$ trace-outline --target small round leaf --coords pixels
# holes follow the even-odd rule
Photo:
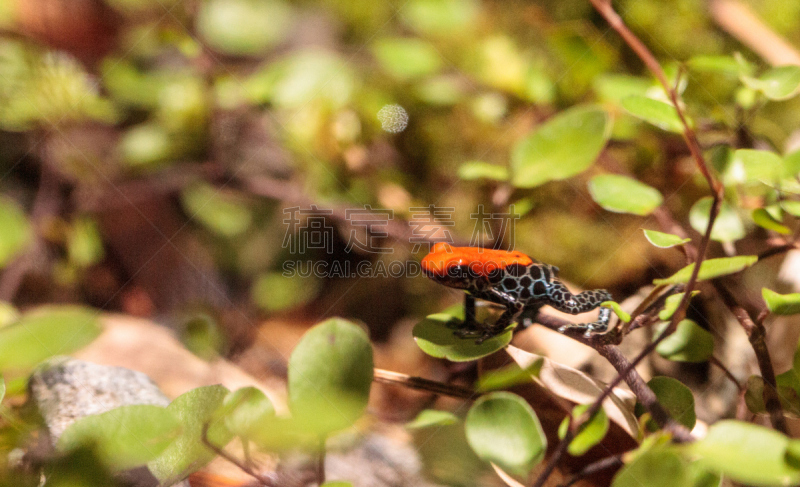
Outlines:
[[[481,344],[475,344],[476,338],[463,338],[455,335],[454,331],[463,320],[464,316],[463,305],[455,305],[440,313],[430,315],[416,325],[411,332],[417,344],[423,352],[437,358],[445,358],[454,362],[472,361],[491,354],[503,348],[509,344],[512,337],[513,327],[509,327],[503,334],[488,339]]]
[[[710,359],[713,354],[714,344],[713,336],[706,330],[702,328],[692,320],[685,319],[679,323],[675,332],[671,335],[663,340],[656,348],[656,352],[663,357],[669,360],[680,362],[704,362]],[[668,325],[666,323],[656,330],[654,334],[657,338]]]
[[[255,429],[260,428],[276,413],[271,402],[262,391],[254,387],[244,387],[233,392],[226,397],[221,408],[217,414],[223,417],[226,426],[234,435],[250,439],[253,435]]]
[[[0,371],[9,370],[19,371],[31,368],[43,360],[54,355],[67,354],[80,349],[96,338],[102,330],[99,323],[97,311],[87,308],[72,306],[45,306],[24,314],[16,323],[0,328]]]
[[[688,446],[688,451],[697,457],[699,463],[709,470],[719,472],[734,481],[750,485],[795,485],[800,483],[800,469],[787,461],[786,454],[790,439],[774,430],[753,424],[732,420],[722,420],[711,426],[706,436]]]
[[[535,465],[543,458],[547,444],[547,440],[537,417],[530,405],[517,395],[505,392],[497,392],[483,396],[477,400],[470,410],[465,421],[465,432],[470,446],[481,459],[497,464],[500,468],[517,475],[526,476]]]
[[[758,208],[753,211],[751,216],[755,224],[765,229],[774,231],[781,234],[786,235],[791,233],[790,229],[778,221],[764,208]]]
[[[723,201],[711,232],[711,239],[716,241],[727,242],[733,242],[745,236],[745,229],[742,221],[736,210],[727,203]],[[705,234],[707,225],[708,225],[712,202],[712,197],[704,197],[697,201],[690,210],[689,217],[690,225],[701,234]]]
[[[355,324],[340,318],[331,318],[313,327],[305,334],[292,353],[288,365],[289,406],[295,419],[307,427],[308,431],[322,435],[350,426],[362,415],[366,407],[373,376],[373,354],[371,344],[365,331]]]
[[[769,69],[757,78],[746,76],[741,77],[742,82],[747,86],[752,89],[760,91],[770,100],[786,100],[796,95],[800,90],[800,67],[796,66],[788,65]]]
[[[734,257],[709,259],[702,262],[698,275],[698,281],[706,280],[739,272],[749,267],[758,261],[758,256],[753,255],[735,256]],[[655,285],[668,284],[676,284],[687,283],[691,276],[695,264],[690,264],[677,272],[668,278],[654,280]]]
[[[770,312],[779,315],[791,315],[800,313],[800,293],[792,293],[783,295],[766,288],[762,288],[762,296]]]
[[[602,109],[591,106],[577,106],[555,116],[540,126],[535,131],[518,142],[513,149],[511,156],[512,185],[522,188],[532,188],[550,181],[567,179],[585,170],[592,165],[604,147],[609,137],[610,127],[608,114]]]
[[[696,420],[694,397],[691,390],[678,380],[669,377],[661,376],[652,378],[647,385],[653,390],[659,402],[676,421],[690,429],[694,427]],[[645,412],[644,407],[640,404],[636,404],[637,414],[641,415]]]
[[[650,243],[659,248],[669,248],[689,242],[692,239],[688,238],[682,239],[681,237],[674,235],[651,230],[643,229],[645,236]]]
[[[68,451],[83,445],[92,444],[96,445],[96,451],[107,465],[117,471],[143,465],[161,453],[181,434],[181,424],[173,413],[166,408],[152,405],[132,405],[120,407],[104,413],[84,417],[67,427],[58,442],[58,450]]]
[[[645,121],[659,128],[670,132],[679,133],[683,133],[684,127],[673,105],[660,100],[653,99],[645,96],[633,95],[623,99],[621,104],[624,109],[632,115]]]
[[[588,183],[589,191],[593,200],[606,210],[619,213],[629,213],[644,216],[649,214],[662,203],[663,199],[660,192],[653,188],[634,179],[625,176],[609,174],[594,176]]]
[[[653,448],[638,455],[629,463],[622,468],[613,480],[612,487],[679,487],[691,485],[687,463],[676,452],[661,448]]]
[[[600,442],[605,436],[609,428],[609,419],[602,407],[594,416],[573,439],[568,447],[569,454],[575,456],[580,456],[584,454],[591,448]],[[572,412],[572,418],[576,419],[580,417],[589,409],[590,405],[577,405]],[[561,439],[565,438],[569,424],[569,416],[562,421],[559,427],[558,434]]]

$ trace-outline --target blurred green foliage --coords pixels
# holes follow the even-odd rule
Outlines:
[[[21,0],[0,2],[0,198],[0,269],[30,272],[15,287],[5,272],[0,283],[19,292],[1,299],[26,305],[68,300],[128,312],[138,309],[126,285],[133,282],[159,312],[169,313],[183,305],[239,307],[240,315],[304,317],[343,310],[365,321],[371,333],[386,338],[395,322],[439,311],[441,291],[422,277],[286,275],[285,264],[298,261],[366,263],[387,262],[386,255],[348,245],[367,232],[341,215],[348,209],[390,210],[394,221],[415,223],[414,208],[454,208],[433,218],[419,232],[441,239],[447,231],[458,241],[514,247],[561,268],[563,277],[583,287],[607,287],[627,293],[671,274],[684,264],[674,248],[690,241],[682,236],[640,230],[656,210],[668,211],[696,244],[708,222],[712,202],[679,134],[684,128],[667,94],[586,1],[410,0],[404,3],[322,0],[107,0],[116,19],[106,27],[115,34],[99,57],[62,41],[78,18],[48,17],[45,33]],[[772,236],[796,233],[800,216],[800,163],[796,127],[800,126],[800,67],[772,67],[715,26],[701,0],[623,0],[614,3],[624,20],[661,61],[714,172],[726,185],[723,205],[712,232],[711,258],[701,266],[700,279],[724,277],[755,265],[757,256],[736,255],[736,248],[755,248]],[[200,441],[205,422],[214,422],[213,437],[221,446],[235,434],[266,448],[353,426],[364,411],[371,383],[372,353],[367,334],[354,323],[332,319],[309,331],[289,361],[289,396],[295,419],[276,417],[269,399],[252,390],[198,389],[176,399],[168,409],[181,425],[181,434],[155,459],[106,447],[102,456],[77,447],[53,463],[52,485],[90,485],[69,463],[74,457],[93,467],[98,479],[134,456],[163,480],[179,479],[214,456]],[[473,410],[467,437],[453,424],[422,448],[430,474],[445,482],[469,486],[482,467],[466,446],[468,439],[479,456],[523,474],[538,461],[545,444],[535,414],[515,395],[489,395]],[[782,436],[730,423],[712,426],[710,438],[690,450],[705,460],[697,471],[682,453],[651,440],[628,463],[615,485],[628,485],[631,477],[672,475],[691,484],[694,472],[723,471],[734,480],[753,483],[800,478],[784,457],[796,447]],[[100,333],[95,310],[60,306],[20,312],[2,300],[0,326],[0,370],[9,380],[9,396],[24,390],[17,376],[51,355],[79,349]],[[480,346],[455,338],[446,324],[460,312],[450,309],[421,321],[412,334],[425,353],[455,361],[475,360],[508,344],[512,331]],[[211,360],[227,347],[224,325],[205,315],[183,320],[183,340],[197,355]],[[710,336],[694,322],[682,322],[677,334],[658,351],[672,360],[705,361],[714,350]],[[747,1],[764,22],[798,46],[800,9],[795,2]],[[297,223],[302,228],[321,215],[332,239],[322,247],[293,251],[309,235],[287,224],[286,207],[309,209]],[[389,230],[372,232],[394,260],[414,262],[427,248]],[[515,217],[513,229],[480,224],[474,216],[485,208]],[[793,312],[798,297],[764,291],[764,299],[775,314]],[[728,440],[747,434],[766,445],[752,460]],[[688,404],[686,390],[656,385],[670,406]],[[81,439],[110,427],[98,416],[82,425]],[[149,274],[150,260],[172,249],[179,255]],[[188,293],[198,281],[207,293],[166,300],[164,290]],[[686,283],[691,266],[655,283]],[[761,413],[759,385],[754,382],[748,404]],[[344,411],[340,418],[320,415],[330,400]],[[511,416],[532,435],[525,436],[499,416]],[[418,423],[444,425],[455,418],[445,415]],[[263,433],[265,423],[287,433],[279,438]],[[793,391],[793,374],[781,375],[785,392]],[[180,265],[205,274],[189,280]],[[168,433],[174,420],[152,423]],[[120,418],[135,425],[148,417]]]

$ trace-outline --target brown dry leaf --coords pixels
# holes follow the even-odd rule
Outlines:
[[[543,363],[539,376],[536,381],[542,385],[552,394],[558,398],[576,404],[586,404],[591,403],[601,395],[605,386],[600,382],[580,371],[558,363],[546,357],[522,350],[513,346],[507,346],[506,351],[522,369],[532,365],[536,361],[542,359]],[[609,418],[633,438],[637,438],[638,422],[633,412],[636,400],[632,393],[623,389],[617,388],[604,402],[603,407]]]

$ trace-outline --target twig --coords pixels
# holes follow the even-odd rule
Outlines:
[[[319,486],[323,485],[326,480],[325,466],[326,450],[326,436],[320,436],[318,447],[317,456],[316,475],[316,479]]]
[[[734,383],[739,391],[745,388],[744,386],[740,384],[738,380],[732,372],[717,358],[715,356],[711,356],[709,360],[711,364],[716,366],[721,369],[726,376]]]
[[[472,400],[481,394],[469,388],[460,386],[452,385],[408,375],[383,369],[374,368],[374,381],[382,383],[395,384],[414,389],[427,391],[438,394],[463,399]]]
[[[777,255],[787,252],[794,249],[798,248],[796,243],[790,243],[774,247],[767,250],[758,254],[758,261]]]
[[[777,390],[776,376],[766,344],[766,332],[763,322],[768,313],[764,312],[760,313],[758,318],[754,321],[746,310],[738,304],[732,294],[718,279],[712,281],[717,292],[723,302],[737,319],[747,335],[756,356],[760,371],[766,386],[763,390],[763,396],[765,407],[769,414],[773,427],[784,434],[788,434],[788,429]]]
[[[203,426],[201,433],[201,439],[205,445],[219,456],[233,464],[247,474],[254,478],[262,485],[268,487],[279,487],[276,479],[262,475],[255,471],[249,466],[242,462],[238,459],[221,448],[211,442],[208,437],[208,431],[211,423],[206,422]]]
[[[580,471],[572,476],[567,482],[561,485],[561,487],[568,487],[589,476],[607,469],[623,465],[622,458],[621,460],[622,454],[604,458],[588,465]]]

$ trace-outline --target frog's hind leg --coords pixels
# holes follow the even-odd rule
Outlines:
[[[561,282],[553,282],[548,290],[549,304],[554,308],[560,311],[572,314],[577,314],[589,311],[599,307],[602,302],[613,300],[612,296],[605,290],[590,290],[575,294],[571,293]],[[611,312],[610,308],[600,308],[598,319],[594,322],[566,325],[559,328],[559,333],[568,330],[585,330],[585,335],[589,336],[594,333],[604,333],[608,328]]]

